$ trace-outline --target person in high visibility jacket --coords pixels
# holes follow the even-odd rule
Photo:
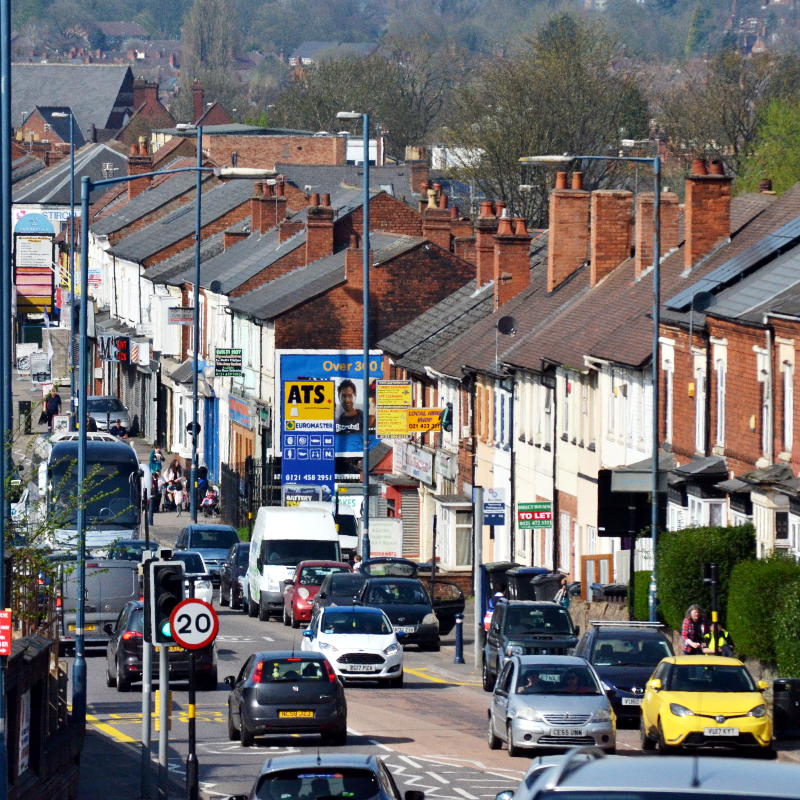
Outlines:
[[[717,627],[717,635],[715,640],[714,633],[714,626],[712,625],[708,631],[703,637],[703,652],[706,654],[715,654],[728,657],[732,657],[734,653],[734,646],[732,638],[727,630],[718,624]]]

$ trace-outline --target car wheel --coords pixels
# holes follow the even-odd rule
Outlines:
[[[332,733],[326,733],[322,735],[323,744],[324,743],[334,746],[345,746],[347,742],[347,731],[346,727],[344,727]]]
[[[227,723],[228,733],[228,737],[230,741],[239,741],[240,737],[239,732],[235,727],[233,721],[232,712],[230,706],[228,708],[228,718]]]
[[[772,745],[768,747],[758,749],[756,756],[761,759],[768,760],[775,760],[778,754]]]
[[[482,666],[482,685],[484,690],[488,692],[493,691],[495,680],[494,676],[490,672],[485,657],[484,656]]]
[[[286,610],[285,603],[282,610],[282,621],[285,627],[290,625],[290,620]]]
[[[254,734],[248,729],[244,715],[240,712],[240,739],[242,747],[251,747],[254,743]]]
[[[118,692],[129,692],[131,689],[131,682],[129,678],[127,678],[121,665],[118,660],[117,664],[116,683]]]
[[[300,623],[296,618],[294,614],[294,610],[292,607],[292,610],[290,620],[291,626],[293,629],[297,629],[300,627]]]
[[[651,751],[655,749],[655,743],[651,737],[646,732],[644,720],[643,717],[640,721],[640,746],[643,751]]]
[[[507,724],[507,746],[509,757],[517,757],[522,755],[522,750],[514,744],[513,738],[512,725],[510,721]]]
[[[218,683],[218,673],[215,667],[209,674],[201,675],[198,681],[198,688],[202,691],[215,691]]]
[[[220,606],[227,606],[229,603],[229,597],[226,597],[224,592],[222,583],[220,583],[219,602]]]
[[[234,592],[233,584],[231,584],[229,588],[229,604],[231,609],[235,609],[239,608],[239,603],[236,599]]]
[[[106,675],[106,683],[107,687],[115,687],[117,682],[116,675],[112,675],[111,671],[109,667],[108,661],[107,660]]]
[[[252,617],[256,617],[259,612],[259,604],[255,603],[250,596],[248,590],[247,599],[247,606],[248,616]]]
[[[492,720],[490,714],[488,722],[488,734],[487,738],[488,744],[489,749],[494,750],[499,750],[502,743],[500,739],[495,734],[493,729]]]
[[[401,671],[400,675],[389,680],[389,684],[391,688],[402,688],[404,683],[404,673]]]
[[[268,607],[263,604],[263,602],[259,602],[258,607],[258,617],[259,621],[268,621],[270,618],[270,613]]]
[[[667,755],[675,753],[677,749],[676,747],[668,745],[664,737],[662,725],[659,720],[658,727],[658,733],[657,748],[660,755]]]

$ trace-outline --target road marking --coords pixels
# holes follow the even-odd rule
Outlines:
[[[445,679],[427,674],[429,668],[418,668],[414,669],[404,666],[404,672],[406,673],[433,683],[457,686],[477,686],[482,685],[478,682],[462,682],[449,679]]]
[[[124,743],[135,743],[137,740],[118,730],[114,727],[106,723],[100,721],[98,717],[87,713],[86,718],[87,722],[94,728],[100,732],[105,734],[116,741]]]
[[[275,641],[273,637],[267,635],[263,635],[265,636],[260,637],[266,641],[271,642]]]
[[[438,781],[443,784],[449,784],[450,782],[449,780],[434,772],[428,771],[426,774],[433,779]]]
[[[479,800],[475,795],[473,795],[457,786],[453,786],[452,790],[468,800]]]
[[[403,755],[398,755],[399,759],[405,762],[415,769],[421,769],[421,765],[410,758]]]

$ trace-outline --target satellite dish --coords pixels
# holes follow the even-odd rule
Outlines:
[[[691,307],[693,311],[702,312],[709,308],[713,301],[713,293],[706,291],[700,291],[693,295],[691,303]]]
[[[497,321],[496,328],[501,334],[508,335],[512,335],[516,333],[517,327],[517,322],[513,316],[503,316]]]
[[[210,291],[216,294],[222,294],[222,285],[219,280],[215,280],[210,283],[209,287]]]

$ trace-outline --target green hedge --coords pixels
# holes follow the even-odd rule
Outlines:
[[[664,532],[660,535],[657,555],[659,608],[662,619],[673,629],[680,630],[686,610],[691,603],[699,603],[705,610],[710,608],[710,588],[703,583],[704,563],[717,562],[719,575],[718,604],[720,609],[727,608],[729,579],[732,569],[737,563],[755,558],[755,535],[753,526],[748,524],[740,527],[718,527],[698,528]]]
[[[775,638],[774,647],[776,655],[778,675],[789,677],[800,677],[800,580],[795,580],[790,584],[784,587],[778,596],[780,600],[777,613],[774,618],[774,632]]]
[[[786,556],[773,555],[765,559],[748,561],[737,564],[731,574],[726,619],[726,626],[733,637],[738,655],[771,662],[776,660],[775,628],[786,587],[800,579],[800,566]]]
[[[634,575],[634,597],[633,618],[636,620],[645,621],[649,621],[649,605],[648,600],[649,590],[649,586],[651,574],[649,570],[636,571]]]

